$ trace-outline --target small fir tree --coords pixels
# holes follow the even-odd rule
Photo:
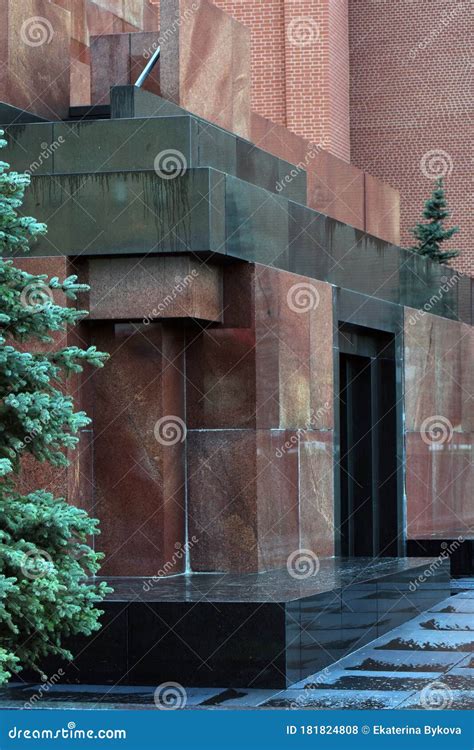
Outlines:
[[[66,637],[76,634],[89,634],[100,627],[98,620],[102,612],[95,606],[109,590],[104,583],[96,584],[89,579],[98,571],[101,557],[88,544],[88,537],[98,533],[97,522],[84,511],[42,489],[23,494],[18,489],[18,476],[22,470],[22,458],[30,453],[30,459],[49,463],[56,467],[67,467],[66,451],[77,446],[79,430],[91,422],[84,412],[75,412],[72,398],[66,394],[64,384],[68,376],[81,371],[84,363],[101,367],[107,357],[92,347],[84,350],[74,346],[60,348],[53,335],[77,323],[87,313],[54,303],[54,290],[60,290],[70,299],[88,288],[72,276],[62,281],[42,275],[33,275],[14,266],[13,261],[0,258],[0,684],[24,667],[37,669],[41,659],[50,654],[73,658],[61,645]],[[30,241],[46,232],[46,226],[31,218],[18,215],[30,177],[10,170],[8,164],[0,161],[0,255],[12,256],[29,249]],[[0,149],[7,144],[0,129]],[[32,352],[27,346],[36,341]]]
[[[459,226],[454,226],[449,229],[444,229],[444,222],[449,216],[442,178],[438,178],[431,196],[426,202],[422,213],[423,217],[429,221],[425,223],[419,223],[411,230],[417,241],[416,245],[410,248],[413,251],[440,263],[444,262],[459,255],[459,251],[455,250],[445,251],[441,249],[443,244],[459,231]]]

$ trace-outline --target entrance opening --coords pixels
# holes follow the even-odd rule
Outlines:
[[[347,556],[398,556],[398,513],[396,407],[396,369],[394,335],[343,324],[339,328],[340,372],[340,467],[341,527],[340,546],[341,554]]]

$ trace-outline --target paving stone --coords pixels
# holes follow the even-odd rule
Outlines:
[[[396,632],[392,631],[385,636],[386,644],[377,644],[376,649],[385,650],[422,651],[470,651],[474,649],[474,634],[467,632],[441,631],[424,631],[418,628],[411,629],[403,629],[403,632]]]
[[[272,689],[230,689],[224,691],[217,695],[204,701],[201,706],[216,708],[228,708],[255,707],[260,705],[267,701],[271,698],[279,696],[279,692]]]
[[[400,709],[418,710],[422,709],[439,710],[474,710],[474,691],[469,691],[451,690],[445,686],[444,690],[440,685],[439,689],[433,687],[431,693],[421,691],[409,697],[396,707]]]
[[[464,597],[458,598],[459,594],[430,608],[429,612],[436,612],[449,614],[450,613],[468,613],[466,614],[474,613],[474,600]]]
[[[433,615],[427,613],[420,618],[420,626],[425,630],[456,631],[474,631],[474,618],[472,614],[455,612],[457,613],[441,613]]]
[[[318,676],[314,681],[307,679],[303,689],[308,690],[319,689],[323,690],[384,691],[414,691],[422,689],[425,685],[433,681],[433,672],[410,672],[396,671],[395,672],[350,670],[341,669],[337,672],[333,672],[327,679]]]
[[[85,705],[94,706],[105,705],[109,708],[114,706],[122,708],[124,705],[156,708],[154,699],[155,687],[143,686],[73,685],[58,685],[52,686],[44,693],[44,685],[28,685],[16,684],[0,692],[0,706],[4,707],[8,703],[20,707],[26,704],[35,696],[40,695],[40,699],[33,700],[33,707],[44,707],[49,704],[55,707],[63,707],[67,704],[75,708],[80,704],[82,709]],[[186,705],[191,706],[198,705],[225,692],[225,688],[185,688],[186,696]],[[276,691],[268,691],[271,695]]]
[[[287,690],[263,704],[263,708],[302,709],[306,708],[359,710],[366,709],[391,709],[396,708],[410,697],[410,693],[395,691],[388,692],[378,691],[365,691],[337,690],[331,691],[316,689],[318,690]]]
[[[450,689],[455,690],[472,691],[474,688],[474,668],[470,667],[452,669],[444,675],[443,681]]]
[[[380,670],[390,672],[400,671],[405,672],[431,672],[435,674],[444,672],[466,659],[468,652],[451,653],[443,652],[384,650],[375,649],[371,647],[357,652],[346,657],[339,662],[337,666],[350,670],[359,669],[370,671]]]
[[[460,669],[474,668],[474,655],[472,654],[468,654],[451,669],[455,670]]]

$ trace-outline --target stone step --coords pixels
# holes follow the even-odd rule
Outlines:
[[[317,576],[295,579],[286,568],[253,575],[233,573],[212,575],[200,574],[155,578],[107,578],[114,590],[103,604],[103,629],[88,640],[80,636],[68,645],[77,656],[72,667],[52,658],[43,666],[46,674],[55,674],[60,666],[63,670],[62,685],[70,681],[103,684],[120,680],[122,684],[155,685],[171,680],[190,687],[276,688],[284,689],[326,667],[376,638],[384,627],[377,612],[371,612],[368,620],[359,626],[358,638],[355,642],[349,619],[343,620],[342,597],[350,592],[353,578],[359,574],[381,593],[396,580],[404,587],[406,575],[416,578],[430,561],[385,558],[373,560],[370,568],[364,558],[322,558]],[[399,593],[399,598],[410,605],[404,616],[405,623],[419,612],[420,594],[425,582],[420,591]],[[324,630],[304,621],[301,614],[308,601],[327,623],[328,639]],[[446,563],[436,588],[436,601],[444,601],[449,591],[449,569]],[[335,624],[333,613],[327,614],[326,609],[328,594],[340,603],[340,620]]]

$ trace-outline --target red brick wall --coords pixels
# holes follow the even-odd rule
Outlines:
[[[284,65],[285,43],[284,10],[283,0],[265,0],[265,2],[250,2],[246,0],[213,0],[214,4],[247,26],[251,31],[252,57],[252,108],[260,114],[279,124],[286,125],[285,63]]]
[[[337,0],[329,3],[329,85],[331,93],[330,105],[331,143],[333,153],[350,162],[350,118],[349,77],[349,49],[348,0]]]
[[[316,143],[324,143],[325,149],[346,161],[350,160],[349,117],[347,0],[261,0],[257,2],[246,0],[212,0],[216,5],[250,28],[252,40],[252,109],[259,114],[287,127],[296,133]]]
[[[398,188],[401,194],[401,243],[409,245],[412,238],[408,230],[418,221],[424,199],[431,193],[432,181],[429,176],[445,172],[448,201],[454,222],[460,225],[461,231],[452,242],[463,254],[452,264],[461,270],[474,272],[474,249],[472,245],[473,213],[468,197],[472,192],[470,153],[472,144],[469,134],[469,109],[472,105],[469,83],[469,19],[469,3],[456,0],[432,0],[428,3],[407,0],[387,1],[349,0],[351,88],[351,157],[354,164]]]

